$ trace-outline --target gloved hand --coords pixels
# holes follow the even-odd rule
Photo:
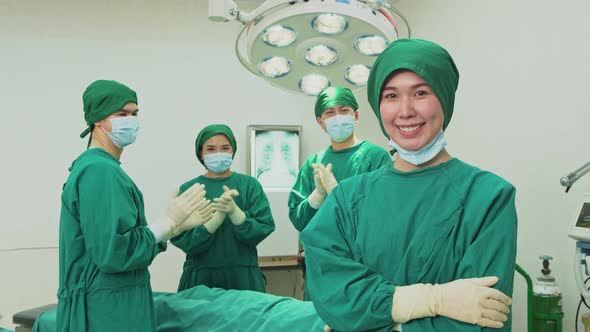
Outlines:
[[[323,186],[328,194],[338,185],[338,183],[334,176],[332,172],[332,165],[331,163],[326,166],[322,165],[324,164],[319,163],[318,165],[318,169],[319,177],[323,185]]]
[[[157,242],[166,241],[168,240],[176,234],[180,234],[176,230],[181,224],[185,222],[192,213],[204,205],[206,201],[204,197],[206,193],[204,185],[196,183],[180,195],[178,195],[179,189],[174,192],[165,216],[161,217],[156,222],[149,225],[149,229],[153,232]]]
[[[321,180],[320,175],[319,167],[320,163],[311,163],[314,171],[314,180],[315,188],[310,195],[307,200],[311,207],[318,210],[323,203],[327,195],[327,192]]]
[[[186,221],[175,228],[172,233],[173,237],[178,235],[185,231],[190,230],[200,225],[204,224],[208,222],[212,219],[214,210],[210,204],[210,200],[205,200],[200,203],[198,208],[186,219]]]
[[[324,332],[331,332],[332,330],[332,328],[330,326],[326,325],[324,327]]]
[[[432,317],[439,315],[463,322],[474,324],[484,327],[501,328],[506,320],[509,312],[509,306],[512,302],[510,298],[501,292],[491,287],[498,282],[498,277],[485,277],[481,278],[460,279],[444,284],[418,284],[396,287],[393,298],[392,315],[394,322],[405,323],[411,320],[426,317]]]
[[[218,211],[213,211],[211,220],[205,223],[204,226],[209,233],[211,234],[215,233],[218,228],[222,225],[226,217],[226,214],[222,212]]]
[[[226,213],[233,225],[240,225],[245,221],[246,217],[245,213],[237,206],[233,198],[239,195],[239,192],[224,185],[223,187],[224,193],[218,198],[214,199],[213,207],[215,211]]]
[[[317,190],[321,195],[326,196],[328,192],[324,186],[323,182],[321,181],[320,166],[320,164],[323,168],[323,164],[319,163],[312,163],[312,165],[314,173],[314,178],[315,190]]]

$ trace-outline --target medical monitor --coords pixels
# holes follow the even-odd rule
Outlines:
[[[590,242],[590,194],[587,193],[583,195],[582,201],[576,210],[573,221],[570,228],[569,236],[577,240],[584,242]]]

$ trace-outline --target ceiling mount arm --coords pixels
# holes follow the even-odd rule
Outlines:
[[[215,22],[226,22],[235,20],[244,24],[248,23],[250,20],[250,15],[246,12],[240,11],[236,3],[232,0],[209,0],[208,13],[208,19]]]

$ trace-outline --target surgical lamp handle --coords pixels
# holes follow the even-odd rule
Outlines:
[[[568,192],[572,185],[583,176],[590,171],[590,161],[579,168],[565,176],[560,179],[560,184],[565,187],[566,187],[566,192]]]

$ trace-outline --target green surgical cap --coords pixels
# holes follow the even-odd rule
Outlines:
[[[89,85],[84,92],[83,97],[84,117],[88,127],[80,136],[82,138],[90,133],[95,123],[104,119],[120,110],[129,102],[138,103],[136,92],[125,85],[115,81],[109,80],[97,80]]]
[[[221,134],[225,135],[229,140],[233,151],[232,158],[234,157],[237,149],[236,141],[232,131],[228,126],[221,124],[214,124],[206,127],[200,131],[196,139],[195,144],[195,151],[198,159],[200,163],[204,166],[204,162],[201,157],[202,147],[205,142],[212,137],[216,135]]]
[[[315,113],[316,117],[321,117],[325,110],[332,107],[339,105],[348,106],[354,109],[355,111],[358,110],[358,104],[351,90],[344,87],[335,86],[331,87],[327,87],[321,90],[317,97],[315,105]]]
[[[392,73],[397,70],[409,70],[423,78],[433,91],[441,104],[444,115],[443,131],[449,125],[453,112],[455,95],[458,85],[459,73],[453,60],[446,50],[433,42],[419,39],[399,39],[392,43],[381,53],[372,66],[369,77],[367,87],[368,100],[379,121],[382,130],[386,137],[389,137],[383,126],[379,108],[382,88]]]

